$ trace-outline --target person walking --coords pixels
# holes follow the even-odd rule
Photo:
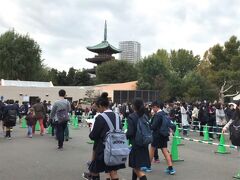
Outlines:
[[[66,91],[62,89],[60,89],[58,95],[59,93],[59,100],[56,101],[53,105],[52,110],[50,116],[51,121],[53,121],[55,125],[56,129],[56,134],[58,142],[58,149],[63,149],[64,133],[65,129],[66,129],[69,118],[69,116],[68,114],[71,110],[71,106],[68,100],[64,98],[66,97]]]
[[[4,105],[3,113],[3,117],[4,125],[6,128],[6,133],[5,137],[9,139],[10,141],[11,137],[11,131],[12,127],[16,125],[16,123],[19,107],[14,104],[14,100],[9,100],[7,105],[5,107]]]
[[[35,104],[31,107],[33,108],[35,113],[36,119],[39,122],[40,126],[40,135],[43,136],[44,132],[44,118],[46,114],[44,106],[41,102],[41,99],[39,98],[36,99],[36,104]],[[33,134],[35,134],[35,126],[33,126]]]
[[[94,180],[100,180],[100,175],[98,175],[102,172],[109,173],[111,180],[119,180],[117,170],[125,168],[125,164],[122,164],[113,166],[109,166],[105,164],[104,159],[104,147],[105,149],[104,143],[107,132],[109,132],[110,129],[106,121],[102,115],[98,115],[93,126],[93,128],[89,135],[89,138],[94,141],[93,150],[94,154],[95,154],[89,166],[89,172],[91,173],[85,172],[84,172],[83,176],[85,179]],[[103,113],[110,119],[115,129],[117,120],[116,114],[111,110],[109,109],[109,105],[108,94],[106,93],[102,93],[100,97],[96,100],[96,103],[97,111],[103,114]],[[121,123],[122,122],[118,121],[119,125],[119,127],[121,127]]]
[[[144,171],[141,170],[141,167],[150,167],[151,165],[149,155],[148,146],[139,146],[135,144],[135,139],[137,131],[137,125],[140,118],[141,117],[145,116],[146,120],[147,118],[148,117],[144,114],[145,112],[145,110],[144,105],[142,100],[138,99],[137,98],[134,102],[133,107],[134,105],[134,113],[133,113],[129,115],[127,120],[128,122],[128,129],[126,135],[132,145],[132,146],[129,157],[129,165],[132,169],[133,167],[132,174],[132,180],[137,180],[138,177],[141,180],[147,180],[147,178],[144,172]]]
[[[152,162],[154,155],[155,150],[156,148],[160,148],[167,162],[168,166],[165,170],[165,172],[171,175],[175,174],[176,172],[176,171],[173,167],[173,166],[170,154],[167,148],[167,143],[169,140],[169,132],[167,136],[163,135],[160,130],[161,130],[163,123],[165,117],[162,116],[167,116],[163,111],[163,103],[158,103],[160,102],[156,101],[152,103],[152,108],[155,114],[154,113],[153,122],[151,128],[153,131],[153,141],[150,147],[149,154],[150,152],[150,162]],[[170,127],[168,125],[164,130],[170,131]],[[171,124],[167,122],[166,122],[166,124]],[[147,169],[150,170],[151,170],[151,168]]]
[[[222,133],[226,133],[226,132],[229,128],[230,132],[230,139],[232,143],[232,144],[237,146],[238,152],[240,152],[240,143],[239,138],[240,140],[239,133],[240,116],[240,102],[239,100],[236,104],[236,109],[233,114],[231,118],[227,124],[223,127],[222,132]]]
[[[35,113],[33,108],[30,108],[28,114],[27,112],[26,118],[28,129],[27,136],[30,138],[32,138],[32,133],[33,135],[32,130],[32,129],[35,124],[36,120]]]

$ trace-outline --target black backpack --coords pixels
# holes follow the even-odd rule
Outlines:
[[[17,114],[17,110],[13,109],[9,109],[7,112],[7,120],[11,122],[16,122]]]
[[[161,115],[162,119],[162,124],[159,131],[162,136],[167,137],[169,136],[170,129],[172,129],[175,133],[176,127],[176,126],[171,120],[165,112],[162,111],[158,113]]]
[[[135,140],[136,145],[141,146],[148,146],[153,140],[152,132],[150,128],[150,124],[149,124],[147,116],[144,113],[144,115],[138,118],[137,129],[136,133]]]
[[[229,129],[230,131],[230,139],[233,145],[236,146],[240,146],[240,120],[236,120],[232,122]]]

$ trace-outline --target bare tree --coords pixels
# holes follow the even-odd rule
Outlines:
[[[239,94],[239,93],[237,90],[236,93],[232,94],[226,94],[227,92],[231,90],[234,86],[235,85],[231,85],[228,87],[226,87],[227,82],[226,81],[225,79],[224,82],[220,89],[219,96],[219,102],[224,103],[224,98],[227,97],[233,97]]]
[[[87,90],[85,94],[89,99],[93,99],[94,97],[95,90]]]

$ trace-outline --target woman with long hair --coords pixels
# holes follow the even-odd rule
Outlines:
[[[132,145],[132,148],[129,157],[129,165],[132,169],[133,167],[132,176],[132,180],[137,180],[138,177],[141,180],[147,180],[147,178],[144,172],[142,170],[141,172],[141,167],[150,167],[151,165],[149,155],[148,146],[137,146],[135,143],[135,138],[137,130],[137,126],[138,122],[142,116],[148,117],[144,114],[145,110],[143,101],[140,99],[136,99],[134,102],[133,107],[134,105],[134,112],[128,116],[128,126],[127,137]]]

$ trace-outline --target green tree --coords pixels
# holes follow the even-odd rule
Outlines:
[[[218,87],[219,96],[219,100],[223,102],[225,97],[231,97],[237,95],[239,90],[240,60],[240,41],[236,39],[238,38],[235,36],[231,36],[229,40],[224,43],[224,46],[218,45],[220,44],[215,45],[208,50],[205,54],[204,59],[205,60],[210,62],[210,73],[208,74],[208,78],[210,79],[212,83],[216,84]]]
[[[181,78],[182,78],[189,72],[195,69],[199,63],[200,62],[200,58],[197,54],[197,56],[194,56],[192,51],[190,51],[183,49],[179,49],[178,51],[174,50],[171,51],[170,58],[171,65],[174,71],[178,73]]]
[[[72,66],[70,69],[69,67],[69,70],[67,74],[67,79],[66,77],[67,81],[67,85],[69,86],[72,86],[76,84],[75,77],[76,79],[75,75],[76,77],[76,68],[75,70]]]
[[[41,58],[41,50],[38,44],[34,40],[29,37],[29,35],[21,35],[17,33],[13,30],[6,32],[0,36],[0,77],[5,79],[9,79],[32,80],[38,80],[42,78],[43,68],[43,61]]]
[[[169,73],[169,70],[168,70],[163,62],[163,61],[156,56],[155,55],[151,55],[151,56],[144,58],[143,61],[140,61],[137,66],[138,68],[138,89],[145,90],[159,90],[163,88],[165,83],[166,83],[166,80]]]
[[[184,100],[191,102],[199,100],[212,100],[212,101],[216,99],[218,95],[217,92],[217,87],[212,84],[208,79],[196,72],[192,71],[193,72],[190,72],[185,76],[183,80],[184,94]]]
[[[137,88],[141,90],[159,90],[160,92],[160,97],[162,100],[166,100],[170,98],[169,95],[168,89],[167,89],[169,81],[168,82],[169,70],[163,60],[162,61],[159,57],[155,55],[152,55],[145,58],[137,64],[138,72],[138,79]]]
[[[63,72],[58,72],[57,79],[58,84],[57,82],[57,84],[61,86],[68,86],[69,85],[67,79],[67,75],[66,71],[61,71]]]
[[[51,68],[52,69],[48,70],[48,81],[52,81],[53,85],[57,86],[60,85],[58,81],[58,73],[59,73],[57,69]]]
[[[172,71],[172,68],[171,63],[169,57],[170,59],[170,56],[168,52],[166,51],[168,50],[162,49],[158,49],[157,52],[152,54],[152,56],[153,56],[161,61],[165,66],[166,67],[170,70],[171,69]]]
[[[93,79],[92,79],[87,71],[83,69],[82,71],[77,71],[75,75],[75,83],[74,85],[82,86],[86,86],[93,85],[94,84]]]
[[[116,61],[110,61],[97,66],[96,73],[96,77],[97,83],[119,83],[137,80],[137,71],[133,64],[130,63],[126,61],[118,60],[114,60]]]
[[[169,97],[169,99],[174,100],[182,99],[183,97],[184,90],[184,86],[183,79],[179,77],[179,76],[176,72],[172,71],[169,75],[168,79],[167,90]]]

